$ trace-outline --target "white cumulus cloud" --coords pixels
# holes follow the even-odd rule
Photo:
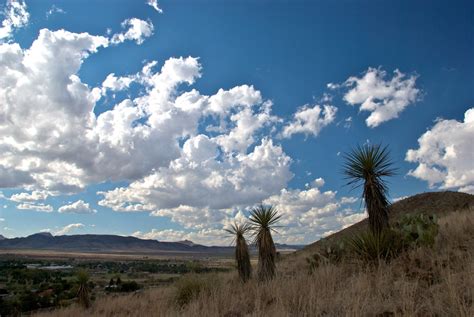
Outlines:
[[[135,79],[133,76],[129,76],[117,77],[114,73],[110,73],[103,82],[102,85],[102,91],[104,95],[107,90],[114,91],[120,91],[128,89],[130,85]]]
[[[91,208],[89,203],[87,203],[82,200],[77,201],[67,205],[64,205],[58,208],[58,212],[61,213],[68,213],[85,214],[89,214],[98,212],[95,209]]]
[[[81,223],[74,223],[65,226],[59,230],[55,232],[55,235],[64,235],[71,232],[72,231],[85,227],[85,225]]]
[[[99,204],[113,209],[117,211],[150,211],[157,216],[167,216],[185,226],[191,226],[203,224],[203,219],[207,219],[210,224],[220,222],[226,215],[224,210],[237,206],[251,205],[264,199],[270,195],[279,192],[291,178],[292,174],[289,169],[291,159],[285,155],[280,146],[275,146],[271,140],[263,139],[260,144],[256,146],[252,152],[235,156],[225,156],[219,159],[216,156],[217,142],[201,134],[185,142],[183,156],[171,162],[169,168],[162,168],[141,180],[133,182],[128,186],[101,193],[104,197]]]
[[[323,178],[317,178],[311,184],[313,185],[304,190],[296,189],[283,189],[277,194],[271,196],[263,201],[264,204],[269,204],[275,206],[282,215],[281,222],[282,227],[277,229],[278,233],[275,238],[277,241],[292,244],[299,244],[313,242],[323,237],[355,223],[367,217],[366,213],[359,211],[350,209],[349,205],[354,203],[358,200],[353,197],[347,197],[337,198],[336,192],[331,190],[323,191],[319,188],[325,184]]]
[[[322,129],[328,125],[333,122],[336,116],[337,108],[333,106],[329,105],[324,105],[322,108],[320,105],[316,105],[313,107],[305,106],[297,110],[297,111],[294,115],[293,120],[284,127],[282,133],[282,137],[288,138],[292,136],[293,134],[302,133],[306,135],[311,135],[316,137]]]
[[[114,34],[111,39],[111,43],[116,44],[122,43],[127,40],[133,40],[138,44],[142,44],[146,38],[152,36],[154,31],[154,27],[151,21],[146,21],[136,18],[131,18],[123,21],[121,25],[123,29],[129,28],[125,32],[119,33]]]
[[[26,192],[17,193],[10,196],[9,200],[17,202],[32,202],[36,201],[45,200],[49,197],[50,193],[46,191],[39,191],[35,190],[30,193]]]
[[[163,11],[159,6],[157,0],[147,0],[147,2],[146,3],[158,12],[161,13],[163,13]]]
[[[410,149],[406,154],[406,161],[417,163],[418,165],[414,170],[410,170],[408,174],[415,177],[428,182],[430,187],[438,186],[442,189],[457,189],[468,192],[474,193],[474,108],[470,108],[465,113],[463,121],[441,119],[437,121],[433,127],[426,132],[418,139],[419,149]]]
[[[347,79],[343,86],[349,89],[344,96],[344,100],[351,105],[360,105],[359,110],[370,112],[370,114],[366,121],[367,126],[373,128],[378,126],[384,122],[397,118],[404,109],[415,102],[419,95],[420,91],[415,87],[417,76],[413,75],[407,76],[397,69],[391,79],[386,79],[387,75],[386,71],[379,68],[369,68],[362,77],[358,77],[354,76]],[[332,84],[327,86],[332,89],[336,88],[336,85]]]

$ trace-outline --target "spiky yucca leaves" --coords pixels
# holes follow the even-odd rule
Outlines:
[[[369,217],[369,226],[371,231],[375,234],[380,234],[383,230],[389,226],[389,202],[387,198],[388,190],[386,183],[383,177],[393,176],[396,171],[392,168],[393,162],[390,160],[387,148],[380,145],[365,145],[363,146],[358,146],[349,153],[345,154],[345,162],[343,171],[348,181],[347,185],[355,187],[363,186],[363,194],[362,194]]]
[[[271,206],[266,206],[260,205],[260,206],[253,208],[250,213],[250,218],[252,231],[254,231],[256,245],[257,245],[259,257],[258,264],[258,277],[260,281],[264,281],[272,279],[275,275],[276,265],[275,267],[276,254],[276,250],[271,233],[274,229],[275,225],[281,217],[275,207]]]
[[[235,258],[240,279],[245,283],[250,279],[251,275],[251,268],[250,257],[248,247],[246,242],[245,235],[250,229],[250,225],[246,223],[247,224],[242,224],[234,223],[230,229],[224,229],[229,233],[234,236],[235,246]]]
[[[77,273],[78,290],[77,295],[78,303],[84,308],[89,308],[91,303],[90,300],[90,293],[88,284],[89,280],[89,277],[86,271],[82,270]]]
[[[389,229],[386,229],[378,234],[374,234],[373,232],[368,230],[357,234],[348,239],[347,242],[350,250],[360,257],[363,260],[370,263],[376,263],[380,264],[382,261],[386,261],[398,255],[402,248],[402,244],[398,235],[393,231]]]

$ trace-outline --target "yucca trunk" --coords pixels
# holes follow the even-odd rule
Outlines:
[[[271,234],[270,229],[266,228],[262,228],[260,232],[258,233],[257,244],[259,254],[258,271],[258,277],[260,281],[264,281],[271,280],[275,275],[276,267],[275,263],[276,257],[276,249]]]
[[[239,275],[240,279],[245,283],[250,279],[251,275],[251,266],[249,252],[247,244],[245,239],[243,235],[238,235],[236,242],[235,256]]]
[[[86,309],[90,307],[90,303],[89,292],[87,284],[80,284],[79,287],[77,295],[79,305]]]
[[[370,177],[366,179],[364,186],[364,198],[369,218],[369,227],[374,235],[380,235],[383,230],[389,227],[389,203],[384,193],[382,188],[379,188],[378,183]]]

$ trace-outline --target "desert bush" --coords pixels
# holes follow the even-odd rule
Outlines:
[[[309,257],[306,260],[309,266],[310,274],[317,268],[321,265],[332,264],[337,264],[341,262],[344,257],[347,253],[346,241],[338,241],[334,242],[323,239],[321,242],[320,250]]]
[[[407,214],[402,217],[396,224],[394,228],[400,236],[403,242],[406,247],[419,246],[426,246],[431,247],[434,245],[436,237],[438,233],[438,227],[437,219],[435,215],[416,214]]]
[[[220,285],[219,281],[214,274],[188,274],[183,276],[177,281],[175,289],[174,300],[178,307],[183,307],[203,294],[208,294],[214,289]]]
[[[181,278],[176,284],[176,288],[175,301],[178,306],[184,306],[197,297],[202,290],[203,290],[205,286],[202,280],[197,277],[198,276],[193,275],[189,275]]]

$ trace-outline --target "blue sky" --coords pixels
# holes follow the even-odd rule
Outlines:
[[[155,8],[146,1],[119,1],[102,1],[9,1],[2,3],[0,38],[0,121],[2,157],[1,162],[0,234],[10,237],[23,236],[46,229],[54,234],[109,233],[172,241],[186,239],[209,244],[222,244],[222,229],[234,220],[243,221],[250,207],[260,202],[276,204],[285,217],[277,242],[308,243],[365,217],[357,193],[345,187],[341,172],[342,154],[355,145],[370,142],[387,144],[400,173],[390,180],[390,195],[394,199],[433,189],[474,192],[474,149],[471,141],[474,131],[473,91],[474,81],[474,5],[469,1],[158,1]]]

